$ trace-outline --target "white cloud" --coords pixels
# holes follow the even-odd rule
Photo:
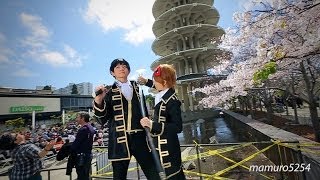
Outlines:
[[[22,77],[31,77],[38,76],[38,74],[34,73],[31,71],[25,68],[24,68],[22,69],[21,69],[13,73],[13,76]]]
[[[146,73],[146,69],[143,68],[141,69],[136,70],[136,74],[137,73],[140,75],[144,75]]]
[[[67,63],[67,61],[65,57],[59,52],[50,51],[48,52],[43,52],[40,57],[40,59],[46,60],[44,61],[46,62],[53,65],[53,66],[57,66],[62,65]]]
[[[64,43],[62,50],[54,50],[49,48],[52,33],[49,30],[45,25],[43,25],[41,17],[25,13],[20,13],[20,19],[23,25],[28,29],[30,34],[24,38],[23,37],[22,43],[26,50],[28,55],[38,62],[44,63],[56,67],[64,66],[69,67],[77,67],[82,66],[82,61],[84,57],[80,55],[77,51],[70,46]]]
[[[41,51],[41,52],[36,50],[30,51],[27,53],[31,56],[37,61],[41,63],[44,63],[49,64],[54,67],[59,67],[63,66],[68,67],[78,67],[82,66],[82,61],[83,57],[80,56],[73,48],[68,45],[64,45],[64,50],[60,52],[56,51],[47,51],[49,50]]]
[[[11,61],[9,61],[9,56],[14,53],[10,50],[10,49],[6,47],[6,39],[5,35],[0,32],[0,64],[7,64]]]
[[[32,30],[33,34],[34,35],[39,37],[43,37],[45,38],[50,36],[50,34],[47,28],[41,23],[42,19],[38,16],[31,15],[26,13],[21,13],[20,16],[22,23],[26,26]]]
[[[49,41],[49,38],[51,34],[47,28],[42,24],[42,20],[40,17],[32,15],[25,13],[21,13],[20,15],[20,19],[22,23],[25,27],[29,29],[31,34],[23,39],[22,43],[27,46],[30,46],[35,48],[44,47],[45,47],[45,43]]]
[[[144,68],[140,68],[142,69],[137,69],[134,73],[130,74],[131,75],[127,78],[130,80],[137,80],[140,75],[145,78],[147,78],[146,74],[147,72],[148,71]]]
[[[117,29],[121,29],[125,30],[124,40],[132,44],[137,45],[147,40],[154,39],[154,36],[152,32],[152,26],[154,19],[152,13],[152,6],[155,0],[140,0],[136,1],[130,0],[90,0],[86,11],[84,17],[87,22],[96,22],[102,27],[104,31],[108,31]]]

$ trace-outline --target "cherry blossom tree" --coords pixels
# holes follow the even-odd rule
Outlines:
[[[205,107],[211,107],[223,104],[227,107],[229,106],[226,102],[235,97],[247,95],[248,89],[255,87],[268,87],[270,79],[277,80],[290,76],[293,72],[299,71],[301,76],[300,88],[306,96],[305,100],[309,105],[312,123],[314,128],[317,141],[320,141],[320,130],[315,97],[319,94],[320,40],[320,3],[312,0],[252,0],[247,4],[248,9],[243,12],[238,12],[234,14],[234,19],[238,26],[234,29],[227,29],[225,34],[222,38],[222,42],[220,47],[232,52],[231,58],[225,58],[219,66],[215,67],[216,71],[223,70],[228,70],[229,74],[226,80],[222,80],[217,84],[212,84],[195,90],[209,95],[200,101]],[[266,111],[272,111],[269,106]],[[286,81],[289,86],[291,81]]]

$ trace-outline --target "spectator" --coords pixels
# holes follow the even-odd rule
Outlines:
[[[68,138],[70,142],[74,142],[75,141],[75,137],[73,131],[71,131],[71,132],[68,136]]]
[[[89,178],[89,174],[91,169],[92,153],[93,137],[94,133],[95,133],[93,128],[89,122],[90,117],[88,113],[86,112],[79,112],[77,116],[77,122],[81,127],[77,132],[75,141],[72,143],[71,148],[71,153],[73,158],[74,156],[75,163],[76,161],[75,166],[78,177],[78,180],[88,180]]]
[[[59,136],[56,140],[55,146],[54,146],[56,151],[60,151],[61,147],[63,146],[64,142],[61,136]]]
[[[45,157],[48,152],[53,146],[55,142],[50,140],[42,150],[34,144],[26,144],[26,140],[24,135],[19,133],[14,133],[10,134],[6,134],[2,135],[0,139],[1,149],[6,150],[11,150],[11,157],[13,161],[13,166],[9,174],[9,178],[12,180],[28,179],[41,180],[42,178],[40,173],[42,166],[41,158]]]

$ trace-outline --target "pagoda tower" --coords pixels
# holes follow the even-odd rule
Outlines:
[[[152,11],[155,21],[152,28],[156,38],[152,45],[152,49],[156,55],[160,56],[160,58],[154,61],[151,66],[152,70],[160,64],[165,64],[165,63],[174,65],[177,73],[178,85],[176,89],[179,98],[182,102],[182,111],[192,111],[197,109],[195,98],[191,92],[195,87],[193,82],[199,81],[207,76],[207,70],[214,65],[218,63],[216,59],[217,55],[223,51],[217,47],[220,42],[220,37],[224,34],[224,30],[217,25],[220,16],[216,8],[213,7],[214,0],[156,0],[153,6]]]

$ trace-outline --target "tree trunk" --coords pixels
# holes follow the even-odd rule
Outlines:
[[[253,110],[256,111],[257,109],[257,104],[256,97],[254,96],[252,96],[252,102]]]
[[[233,109],[236,110],[237,108],[236,102],[233,98],[232,103],[233,101]]]
[[[271,99],[267,93],[267,89],[266,88],[263,92],[264,104],[267,111],[267,121],[270,125],[272,122],[272,117],[273,111],[271,101]]]
[[[314,131],[315,136],[315,140],[318,142],[320,142],[320,124],[319,122],[317,110],[315,96],[312,91],[312,86],[310,80],[306,71],[306,69],[303,62],[302,63],[301,61],[300,66],[304,81],[305,81],[307,94],[308,96],[309,104],[310,116],[312,123]]]
[[[293,73],[291,77],[292,81],[292,92],[293,96],[292,103],[294,111],[294,122],[295,124],[299,124],[297,110],[297,99],[295,94],[294,79]]]
[[[245,98],[244,96],[245,108],[245,112],[246,116],[248,113],[248,109],[249,105],[248,104],[248,100],[247,95]]]
[[[295,124],[299,124],[297,110],[297,106],[296,99],[294,96],[293,101],[293,103],[292,103],[294,111],[294,122]]]
[[[253,118],[254,120],[253,110],[251,100],[252,100],[252,96],[248,95],[246,99],[247,99],[247,103],[252,120]]]

